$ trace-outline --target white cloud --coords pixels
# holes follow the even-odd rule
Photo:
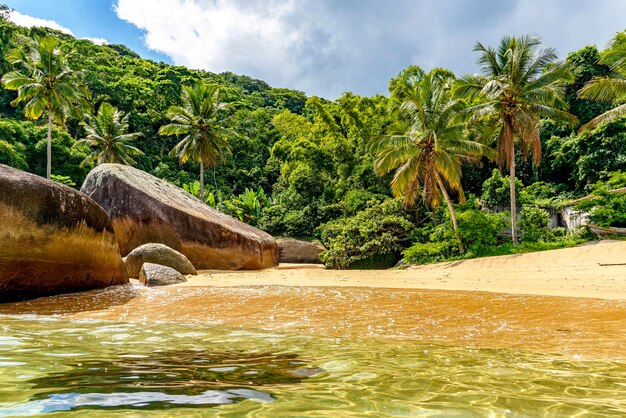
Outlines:
[[[297,30],[292,30],[286,26],[285,18],[293,9],[292,1],[262,1],[262,7],[222,0],[203,2],[188,0],[155,0],[151,1],[119,0],[114,9],[118,16],[145,31],[145,43],[151,49],[165,54],[171,57],[175,64],[216,72],[231,71],[266,77],[267,81],[283,84],[291,82],[298,70],[298,64],[292,60],[290,48],[301,37]]]
[[[626,12],[626,3],[622,0],[551,0],[439,0],[435,2],[428,0],[312,0],[118,0],[115,9],[118,16],[144,31],[144,40],[147,47],[170,57],[175,64],[216,72],[229,71],[262,79],[274,86],[294,88],[333,99],[348,89],[360,94],[385,93],[388,80],[410,64],[418,64],[427,70],[436,67],[446,67],[458,73],[478,71],[472,47],[477,39],[488,45],[495,45],[503,35],[534,33],[543,37],[546,45],[557,48],[563,59],[567,53],[589,44],[605,45],[616,31],[624,30],[623,17]]]
[[[69,29],[52,20],[43,19],[23,14],[17,11],[12,11],[9,16],[9,20],[16,24],[20,26],[29,27],[37,26],[42,27],[46,27],[60,31],[68,34],[74,36],[73,32]]]
[[[105,45],[109,43],[108,40],[107,40],[103,38],[96,38],[86,37],[81,39],[83,39],[88,40],[97,45]]]

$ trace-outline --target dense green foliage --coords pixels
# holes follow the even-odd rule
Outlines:
[[[524,85],[529,96],[541,96],[541,101],[524,105],[529,114],[532,106],[550,104],[554,110],[535,112],[521,122],[528,123],[530,136],[514,147],[502,135],[504,123],[497,95],[483,91],[485,79],[475,80],[481,88],[460,100],[449,87],[458,80],[450,71],[438,69],[428,74],[413,64],[389,82],[389,96],[362,97],[348,92],[333,102],[292,90],[273,88],[262,81],[230,73],[217,74],[145,60],[122,45],[99,45],[48,29],[17,27],[0,16],[0,70],[4,75],[25,69],[10,51],[33,52],[33,36],[54,40],[74,78],[73,84],[89,104],[79,112],[67,112],[51,129],[52,179],[78,188],[93,165],[111,158],[98,158],[105,148],[100,143],[76,144],[89,135],[106,102],[119,111],[116,122],[120,134],[141,133],[121,142],[142,152],[131,155],[137,168],[172,182],[200,198],[203,183],[208,186],[202,198],[207,204],[278,236],[321,240],[329,249],[323,257],[326,265],[336,268],[382,267],[395,264],[403,256],[410,262],[425,262],[571,245],[577,241],[545,228],[547,212],[561,200],[579,198],[594,190],[599,195],[593,220],[602,225],[618,225],[624,210],[619,197],[602,195],[613,173],[622,173],[626,165],[626,119],[618,118],[579,133],[574,127],[555,122],[566,108],[584,124],[611,108],[610,104],[578,98],[578,90],[595,77],[615,76],[614,61],[597,61],[612,53],[589,46],[568,55],[565,64],[536,67]],[[0,93],[0,162],[41,175],[46,175],[47,112],[40,120],[29,121],[27,103],[17,100],[17,91],[2,89]],[[516,208],[521,209],[521,248],[503,244],[511,236],[509,213],[493,214],[492,210],[510,205],[510,181],[494,168],[489,149],[497,149],[500,142],[500,161],[505,170],[513,161],[516,168]],[[218,132],[214,137],[195,136],[192,114],[198,109]],[[399,170],[418,177],[406,176],[403,189],[397,171],[408,161],[423,161],[420,170]],[[208,137],[216,147],[198,153],[185,145]],[[540,148],[544,152],[539,165],[525,161],[526,150],[537,155]],[[464,205],[457,203],[465,193],[480,196]],[[207,96],[204,108],[192,100],[192,94]],[[450,205],[442,209],[443,191],[449,191]],[[555,91],[546,93],[538,81],[543,79]],[[456,235],[450,213],[456,213],[458,228]],[[66,110],[78,102],[72,95]],[[543,64],[554,60],[552,50]],[[551,85],[551,76],[560,80]],[[562,98],[546,97],[553,93]]]
[[[393,266],[398,259],[401,251],[409,241],[409,234],[414,226],[402,209],[400,201],[396,200],[388,200],[363,211],[352,217],[328,222],[321,229],[321,241],[329,249],[322,256],[322,261],[331,268],[377,268]]]

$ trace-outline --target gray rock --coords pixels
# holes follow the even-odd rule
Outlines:
[[[185,191],[165,181],[132,167],[116,164],[101,164],[89,173],[81,190],[103,207],[110,217],[117,236],[122,256],[126,255],[135,248],[147,243],[162,243],[184,254],[197,269],[260,269],[278,265],[278,250],[275,240],[268,234],[211,208]]]
[[[196,275],[197,271],[188,259],[181,253],[163,244],[155,243],[149,243],[136,248],[129,253],[124,259],[128,276],[134,278],[138,277],[141,268],[144,263],[153,263],[170,267],[184,275],[190,274]]]
[[[319,256],[321,252],[325,251],[327,249],[322,245],[317,243],[306,241],[291,239],[278,239],[277,242],[279,250],[279,258],[281,263],[307,263],[316,264],[321,263]]]
[[[186,282],[185,278],[182,274],[170,267],[152,263],[144,263],[139,273],[139,281],[146,286],[163,286]]]
[[[113,227],[105,211],[89,197],[71,188],[19,170],[0,164],[0,299],[20,299],[76,291],[107,287],[113,285],[129,283],[120,253]]]

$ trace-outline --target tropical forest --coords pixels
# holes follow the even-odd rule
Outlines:
[[[318,241],[326,247],[321,259],[329,269],[392,267],[398,263],[423,263],[573,246],[596,236],[588,230],[572,232],[558,214],[565,208],[590,211],[591,221],[600,227],[626,227],[626,157],[626,32],[617,33],[603,48],[591,45],[568,53],[563,60],[535,35],[504,36],[497,45],[475,44],[474,55],[481,68],[479,74],[455,74],[444,68],[426,70],[415,64],[406,68],[388,82],[388,94],[365,97],[348,92],[333,101],[284,88],[274,88],[261,80],[227,72],[219,74],[146,60],[119,43],[100,45],[44,27],[23,28],[7,20],[8,8],[0,21],[2,89],[0,93],[0,162],[79,189],[89,171],[101,163],[119,163],[133,166],[184,189],[212,207],[275,236]]]

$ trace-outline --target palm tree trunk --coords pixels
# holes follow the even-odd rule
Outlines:
[[[52,179],[51,178],[51,155],[52,151],[51,146],[51,141],[52,119],[52,115],[50,109],[48,109],[48,123],[47,146],[47,164],[46,175],[48,180]]]
[[[517,235],[516,225],[517,221],[516,200],[515,175],[515,171],[516,167],[514,154],[510,161],[510,189],[511,211],[511,223],[512,241],[514,245],[518,245],[519,243]]]
[[[213,170],[213,177],[215,190],[215,194],[217,197],[218,190],[216,180],[216,168],[214,165]]]
[[[203,163],[204,162],[200,161],[200,200],[204,202],[204,168]]]
[[[459,244],[459,249],[461,253],[465,253],[465,250],[460,238],[458,230],[458,225],[454,209],[451,200],[441,179],[438,173],[435,173],[436,180],[439,187],[443,195],[447,205],[452,220],[453,226],[454,231]]]

